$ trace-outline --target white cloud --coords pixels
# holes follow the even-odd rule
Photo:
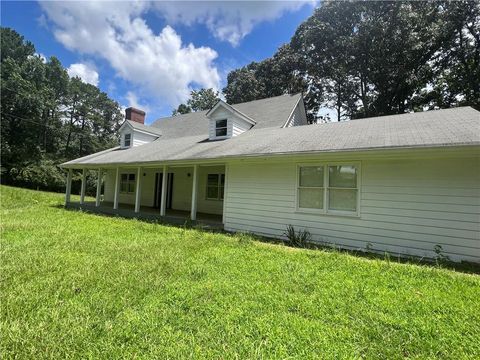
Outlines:
[[[182,1],[178,2],[168,1],[161,1],[153,3],[155,8],[168,22],[175,24],[179,23],[187,25],[192,25],[196,23],[205,24],[211,33],[217,38],[221,40],[230,42],[233,46],[237,46],[242,39],[251,32],[256,25],[262,22],[275,20],[287,12],[296,11],[306,4],[315,5],[318,0],[299,0],[295,1]]]
[[[39,57],[43,63],[47,63],[47,59],[45,55],[41,53],[35,53],[35,55]]]
[[[92,67],[88,65],[80,63],[71,64],[67,69],[67,72],[71,78],[76,76],[80,78],[83,82],[97,86],[99,81],[99,75],[97,71]]]
[[[143,103],[141,103],[137,96],[134,92],[130,91],[129,90],[125,96],[125,97],[128,102],[128,107],[134,107],[138,109],[140,109],[146,112],[146,113],[150,112],[150,108],[147,104]]]
[[[209,47],[196,47],[192,44],[183,44],[181,38],[172,27],[166,25],[160,33],[155,34],[140,16],[150,8],[150,3],[129,2],[42,2],[40,4],[53,26],[56,39],[69,49],[83,54],[94,55],[107,60],[118,75],[132,84],[149,90],[152,95],[165,99],[169,105],[174,106],[186,99],[192,87],[197,86],[218,88],[221,80],[214,63],[217,53]]]

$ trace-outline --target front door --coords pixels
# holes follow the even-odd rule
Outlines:
[[[163,178],[163,173],[159,172],[155,174],[155,189],[154,208],[160,208],[162,194],[161,193]],[[169,173],[167,174],[166,203],[166,209],[171,209],[172,207],[173,182],[174,173]]]

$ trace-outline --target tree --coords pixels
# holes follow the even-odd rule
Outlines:
[[[187,105],[194,111],[210,110],[219,100],[219,92],[212,89],[213,88],[205,89],[203,88],[199,90],[195,90],[191,91],[190,98],[187,102]]]
[[[264,85],[256,78],[255,73],[258,63],[252,63],[247,66],[230,72],[227,77],[227,86],[222,90],[228,103],[234,104],[251,101],[265,97],[265,92]]]
[[[223,90],[229,104],[303,91],[308,115],[311,121],[319,117],[319,109],[325,107],[335,110],[337,120],[408,112],[416,109],[468,105],[480,107],[480,3],[471,1],[451,2],[330,2],[326,1],[314,11],[313,15],[299,26],[289,44],[281,46],[273,56],[260,62],[253,62],[228,74],[227,85]]]
[[[172,115],[175,116],[177,115],[190,113],[193,110],[187,105],[182,103],[182,104],[179,105],[178,108],[173,110]]]
[[[435,60],[433,73],[435,80],[431,82],[429,89],[425,89],[418,98],[419,104],[431,108],[469,105],[480,109],[480,3],[473,1],[464,1],[460,2],[453,2],[445,4],[445,11],[442,13],[444,17],[443,22],[444,26],[439,30],[443,32],[442,50]]]
[[[58,59],[53,57],[46,61],[35,54],[35,47],[12,29],[1,28],[1,124],[2,182],[31,187],[40,187],[52,190],[60,190],[64,180],[64,175],[58,164],[72,158],[92,153],[117,144],[116,131],[123,117],[119,104],[109,98],[96,87],[82,82],[80,78],[70,78]]]
[[[307,116],[311,122],[315,121],[315,114],[319,108],[315,102],[315,97],[310,96],[314,94],[318,95],[319,91],[318,87],[306,76],[301,72],[303,65],[303,59],[295,52],[291,48],[289,44],[285,44],[279,48],[272,58],[269,58],[259,63],[253,62],[242,68],[233,71],[228,74],[227,81],[227,85],[223,90],[227,102],[233,104],[287,94],[291,94],[300,92],[304,93],[306,103],[310,105],[307,112]]]
[[[180,104],[178,108],[172,112],[173,115],[184,114],[197,111],[208,110],[212,108],[219,100],[219,92],[211,88],[207,89],[203,88],[199,90],[192,90],[190,94],[190,98],[188,99],[186,104]]]
[[[338,119],[353,117],[401,113],[412,109],[414,96],[432,79],[431,63],[445,40],[445,33],[437,30],[443,26],[440,3],[388,2],[329,2],[323,4],[312,16],[300,26],[292,40],[292,47],[304,56],[307,62],[306,73],[318,80],[325,93],[325,105],[336,109]]]

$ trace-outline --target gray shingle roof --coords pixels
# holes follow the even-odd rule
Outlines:
[[[141,131],[146,132],[157,135],[162,135],[162,131],[160,129],[149,126],[133,121],[129,120],[125,120],[125,122],[132,126],[135,129]]]
[[[231,105],[232,107],[256,121],[254,129],[258,129],[270,127],[275,127],[279,128],[283,126],[289,117],[293,109],[301,97],[301,94],[285,95],[242,103]],[[158,119],[150,126],[161,130],[163,138],[176,138],[188,136],[203,135],[208,138],[208,123],[209,119],[206,116],[207,111],[201,111],[197,112],[181,115]]]
[[[199,135],[170,139],[160,139],[148,144],[125,150],[114,149],[65,163],[64,166],[148,163],[184,160],[218,159],[231,157],[266,156],[280,154],[295,154],[325,152],[358,151],[362,150],[429,147],[462,146],[480,145],[480,113],[470,107],[457,108],[399,115],[376,117],[344,122],[302,126],[287,128],[266,128],[247,131],[239,136],[221,141],[205,141],[205,135]]]

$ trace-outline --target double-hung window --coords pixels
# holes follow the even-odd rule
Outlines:
[[[222,137],[227,136],[227,119],[224,119],[220,120],[216,120],[215,125],[215,136],[218,137]]]
[[[131,134],[129,133],[124,135],[124,147],[130,147],[131,143]]]
[[[324,209],[324,166],[301,166],[299,169],[299,177],[298,200],[298,207],[304,209]]]
[[[298,169],[297,210],[330,214],[358,215],[358,185],[359,169],[358,165],[348,164],[317,164],[313,165],[300,165]]]
[[[129,174],[121,174],[120,188],[120,192],[123,193],[134,193],[135,191],[135,179],[136,175],[133,173]]]
[[[208,174],[207,177],[207,181],[206,198],[209,200],[223,200],[224,196],[224,192],[225,176],[224,174]]]
[[[357,179],[358,174],[357,167],[350,165],[335,165],[331,166],[328,166],[328,177],[329,181],[328,186],[328,210],[344,212],[357,212],[357,198],[358,194]]]

